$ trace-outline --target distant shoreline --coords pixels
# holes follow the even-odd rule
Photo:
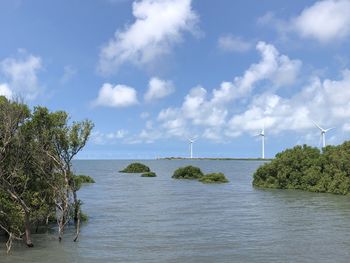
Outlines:
[[[249,161],[270,161],[274,159],[272,158],[264,158],[266,159],[258,158],[223,158],[217,157],[219,158],[211,157],[202,157],[194,158],[176,157],[161,157],[163,158],[158,158],[155,160],[228,160],[228,161],[232,160]]]
[[[131,159],[91,159],[87,158],[87,159],[82,158],[74,159],[74,161],[117,161],[115,160],[124,161],[133,161],[137,160],[142,161],[161,160],[225,160],[229,161],[233,160],[240,161],[270,161],[274,159],[272,158],[264,158],[266,159],[258,158],[233,158],[217,157],[219,158],[213,157],[201,157],[195,158],[177,157],[158,157],[160,158],[148,159],[139,158]]]

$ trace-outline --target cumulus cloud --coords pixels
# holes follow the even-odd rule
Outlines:
[[[281,88],[287,85],[293,84],[297,77],[302,63],[298,60],[293,60],[282,54],[272,45],[263,42],[259,42],[256,47],[261,56],[260,61],[251,65],[242,76],[235,77],[232,82],[223,82],[219,87],[210,92],[201,86],[193,87],[184,98],[182,105],[179,107],[172,107],[161,110],[157,119],[162,129],[165,136],[185,137],[195,132],[196,128],[204,129],[203,137],[218,141],[224,130],[229,116],[231,104],[240,99],[250,98],[252,92],[257,85],[263,81],[269,81],[273,87]]]
[[[213,96],[212,100],[218,104],[231,101],[240,97],[243,97],[250,93],[258,82],[264,80],[269,80],[277,87],[281,87],[293,84],[296,80],[302,64],[301,60],[291,60],[288,56],[279,54],[278,50],[273,45],[263,42],[259,42],[255,48],[261,53],[261,59],[259,63],[253,64],[246,70],[243,76],[235,77],[233,82],[223,82],[218,89],[213,89]]]
[[[231,52],[245,52],[249,50],[253,47],[252,43],[243,39],[242,38],[231,35],[225,35],[218,38],[218,46],[221,50]]]
[[[39,84],[38,77],[37,75],[42,68],[42,63],[40,57],[29,54],[25,50],[20,50],[17,57],[12,57],[6,58],[0,62],[0,78],[4,82],[0,83],[1,87],[0,92],[4,95],[8,97],[17,96],[30,100],[34,99],[39,95],[41,88]]]
[[[121,140],[125,138],[128,133],[128,131],[122,129],[120,130],[115,131],[117,132],[105,133],[98,131],[93,131],[91,135],[91,141],[95,144],[103,145],[112,143],[116,143],[116,142]]]
[[[134,23],[128,26],[123,30],[118,30],[113,38],[106,44],[102,48],[100,52],[99,67],[100,72],[105,74],[112,72],[122,64],[127,62],[135,64],[148,64],[153,62],[161,56],[169,53],[174,45],[182,41],[184,32],[195,32],[198,19],[197,15],[192,9],[191,4],[191,0],[144,0],[140,1],[135,1],[132,8],[135,19]]]
[[[350,70],[345,70],[340,80],[335,80],[314,78],[303,88],[301,92],[297,93],[290,98],[284,98],[274,94],[262,94],[255,97],[245,111],[239,114],[233,116],[229,122],[229,129],[241,132],[253,132],[265,125],[266,128],[271,128],[270,133],[278,133],[286,131],[303,131],[314,127],[313,121],[315,121],[325,128],[336,126],[346,131],[348,127],[345,123],[342,127],[342,124],[350,118]]]
[[[98,96],[97,98],[93,103],[93,105],[97,106],[118,107],[126,107],[138,104],[137,95],[137,93],[135,89],[131,87],[124,85],[117,85],[113,86],[112,84],[106,83],[100,88]]]
[[[338,79],[322,78],[314,76],[302,81],[302,87],[291,95],[280,95],[289,93],[280,92],[275,88],[255,89],[259,87],[274,86],[281,88],[294,82],[302,65],[301,61],[292,59],[282,54],[272,45],[261,42],[256,46],[261,55],[261,60],[249,66],[247,70],[240,76],[235,77],[232,82],[224,82],[217,88],[210,91],[200,86],[192,88],[184,98],[182,104],[176,107],[170,107],[160,111],[155,121],[148,118],[144,129],[134,142],[152,141],[161,138],[177,137],[182,139],[198,133],[203,138],[215,141],[224,141],[228,138],[236,137],[245,134],[256,134],[264,125],[269,135],[287,132],[303,132],[306,141],[309,133],[315,134],[317,130],[312,122],[314,121],[324,128],[337,127],[334,132],[348,132],[350,128],[350,69],[344,70]]]
[[[346,0],[323,0],[325,1],[320,1],[309,7],[304,9],[300,15],[292,20],[292,26],[302,37],[313,38],[321,42],[328,42],[332,41],[346,37],[350,34],[350,1]]]
[[[270,25],[274,27],[285,40],[292,32],[303,38],[313,39],[322,43],[332,43],[335,41],[343,40],[350,35],[350,16],[348,15],[350,12],[350,0],[324,0],[316,2],[312,5],[302,10],[300,14],[287,20],[276,17],[273,13],[269,12],[258,19],[258,25]]]
[[[173,93],[175,89],[173,83],[170,81],[162,80],[158,78],[154,77],[149,81],[148,89],[144,96],[145,101],[149,102],[155,100],[161,99]]]
[[[298,60],[293,60],[282,54],[272,45],[263,42],[259,42],[256,47],[261,56],[260,61],[251,65],[242,76],[237,77],[231,82],[223,82],[219,87],[210,92],[201,86],[193,87],[185,97],[180,107],[171,107],[161,110],[157,117],[156,124],[148,118],[145,124],[145,128],[133,142],[149,142],[162,137],[166,138],[171,137],[175,137],[184,138],[196,133],[198,129],[204,130],[202,137],[219,142],[225,132],[233,134],[228,127],[227,122],[231,111],[232,104],[239,99],[245,98],[249,98],[253,89],[262,81],[269,81],[273,87],[281,88],[287,85],[293,84],[297,77],[302,63]],[[163,85],[153,85],[156,86],[165,86]]]

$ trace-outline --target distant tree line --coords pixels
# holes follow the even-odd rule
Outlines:
[[[77,230],[75,240],[78,238],[81,215],[81,202],[77,197],[77,192],[81,185],[72,171],[72,159],[85,146],[93,126],[92,122],[88,120],[77,122],[70,122],[68,114],[63,111],[50,112],[46,107],[35,107],[32,111],[26,104],[16,101],[10,101],[0,95],[0,231],[8,236],[7,248],[9,252],[13,240],[24,240],[28,247],[33,247],[31,231],[37,227],[55,222],[58,226],[58,240],[62,239],[65,226],[70,222],[76,222]]]
[[[323,192],[346,195],[350,190],[350,141],[347,141],[342,144],[337,146],[328,146],[324,148],[321,153],[319,149],[305,145],[292,148],[277,154],[275,159],[257,169],[254,175],[253,185],[257,187],[287,189],[297,189],[318,192]]]

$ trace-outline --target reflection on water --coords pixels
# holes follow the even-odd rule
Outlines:
[[[36,246],[32,249],[27,249],[21,244],[17,244],[9,257],[1,249],[0,262],[90,262],[349,262],[350,246],[350,197],[288,190],[258,190],[251,187],[252,175],[261,162],[247,161],[188,161],[170,160],[143,161],[159,175],[155,178],[143,178],[136,175],[117,173],[131,161],[76,161],[74,164],[76,172],[92,175],[97,183],[84,187],[79,194],[84,203],[83,209],[89,216],[89,222],[82,227],[80,242],[72,243],[73,231],[66,231],[63,243],[58,243],[57,238],[53,232],[33,236]],[[205,172],[223,172],[230,180],[230,184],[216,185],[208,185],[193,181],[171,180],[172,172],[177,168],[188,164],[199,166]]]

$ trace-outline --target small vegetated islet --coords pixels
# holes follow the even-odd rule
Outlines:
[[[324,148],[322,153],[316,148],[305,145],[292,148],[277,154],[275,159],[270,162],[263,165],[255,172],[252,186],[264,188],[293,189],[297,189],[315,192],[324,192],[344,195],[349,193],[350,189],[350,140],[340,145],[336,146],[328,146]]]
[[[191,166],[181,167],[176,170],[175,171],[172,177],[172,178],[179,179],[198,179],[204,176],[204,175],[200,169],[201,168],[196,167],[189,165]]]
[[[123,173],[145,173],[150,172],[150,168],[144,164],[135,162],[130,164],[124,169],[119,172]]]
[[[143,177],[156,177],[157,176],[156,173],[152,172],[148,172],[144,173],[140,176]]]
[[[200,169],[200,168],[193,166],[189,165],[191,166],[181,167],[174,171],[172,178],[177,179],[182,179],[197,180],[204,183],[225,183],[229,182],[227,178],[225,177],[223,173],[213,173],[205,175],[203,173]]]
[[[205,175],[199,179],[200,182],[205,183],[225,183],[229,182],[228,180],[223,173],[211,173],[206,175]]]

